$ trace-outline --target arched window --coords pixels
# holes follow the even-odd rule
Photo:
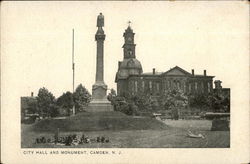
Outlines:
[[[202,81],[201,83],[201,91],[203,94],[204,90],[204,85]]]
[[[138,91],[138,82],[136,80],[134,84],[135,86],[135,93],[139,92]]]
[[[180,89],[180,83],[181,82],[177,81],[177,89]]]
[[[211,89],[210,83],[208,81],[207,85],[208,83],[208,93],[210,93]]]
[[[167,81],[164,81],[164,90],[167,90]]]
[[[156,85],[157,93],[159,93],[160,89],[160,85],[157,81]]]
[[[134,61],[132,59],[128,61],[127,66],[134,66]]]
[[[142,91],[144,91],[145,86],[145,82],[143,80],[142,82]]]
[[[189,86],[189,93],[191,93],[192,87],[190,83]]]
[[[149,88],[151,92],[152,90],[152,81],[149,81]]]

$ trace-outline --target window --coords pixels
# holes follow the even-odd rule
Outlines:
[[[196,81],[195,84],[195,89],[197,92],[198,85]]]
[[[189,85],[189,92],[191,93],[192,88],[190,83]]]
[[[152,89],[152,81],[149,81],[149,88],[151,92]]]
[[[208,93],[210,93],[211,87],[209,81],[208,84]]]
[[[144,91],[145,83],[146,82],[142,81],[142,91]]]
[[[138,84],[136,80],[135,82],[135,93],[139,92],[138,91]]]
[[[176,89],[177,85],[175,79],[172,84],[174,89]]]
[[[204,90],[204,85],[202,81],[201,83],[201,91],[203,94]]]
[[[160,90],[160,87],[158,82],[156,85],[157,92],[161,91]]]
[[[135,62],[131,59],[130,59],[127,64],[128,67],[134,66]]]
[[[178,80],[177,85],[177,89],[180,89],[180,82]]]

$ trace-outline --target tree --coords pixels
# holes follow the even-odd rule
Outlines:
[[[44,88],[40,88],[38,93],[37,100],[38,107],[39,111],[39,114],[43,117],[47,116],[48,117],[53,115],[54,117],[54,113],[57,113],[53,110],[55,110],[55,98],[52,93],[47,90],[49,89],[47,89],[43,87]]]
[[[125,98],[126,97],[118,96],[116,95],[116,91],[113,89],[110,90],[112,91],[108,94],[107,98],[111,103],[113,106],[115,111],[118,111],[124,113],[128,115],[130,115],[134,114],[133,111],[134,106],[132,106],[131,101],[127,101],[129,100]]]
[[[189,96],[189,103],[190,107],[193,107],[205,110],[209,107],[209,99],[207,95],[201,94],[193,94]]]
[[[76,112],[83,111],[84,107],[86,107],[89,103],[91,99],[91,96],[87,89],[83,86],[82,85],[81,83],[80,85],[78,85],[74,93],[73,94],[73,99],[75,104]]]
[[[107,97],[107,98],[111,103],[113,105],[112,103],[114,103],[114,100],[117,95],[116,96],[116,91],[112,88],[110,92]]]
[[[145,111],[149,111],[153,110],[156,105],[156,100],[153,100],[150,94],[149,93],[147,94],[141,93],[143,92],[138,92],[136,95],[130,96],[129,100],[133,102],[134,102],[134,103],[138,108],[140,111],[147,110]]]
[[[50,109],[48,113],[50,117],[56,117],[60,114],[59,111],[59,107],[55,104],[57,103],[54,103],[50,105]]]
[[[208,99],[210,106],[213,110],[213,112],[230,112],[230,97],[226,96],[222,94],[219,94],[215,92],[215,93],[210,94],[208,98]]]
[[[173,118],[177,120],[179,117],[179,109],[181,108],[185,108],[188,104],[188,99],[187,97],[182,90],[169,90],[165,92],[162,97],[161,100],[162,105],[168,110],[171,110],[172,115],[172,119]]]
[[[117,98],[116,91],[112,88],[110,92],[107,97],[107,98],[111,103],[111,104],[114,108],[115,111],[118,104]]]
[[[62,108],[66,110],[67,115],[70,115],[70,112],[73,107],[74,103],[73,99],[73,95],[72,93],[68,91],[69,92],[64,93],[58,98],[56,104]]]

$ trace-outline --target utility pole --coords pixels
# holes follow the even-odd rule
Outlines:
[[[74,89],[75,75],[75,70],[74,55],[74,28],[72,31],[72,63],[73,77],[73,88],[72,95],[74,93]],[[72,111],[74,116],[75,114],[75,106],[73,103],[73,110]]]

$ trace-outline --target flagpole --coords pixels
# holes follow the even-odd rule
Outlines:
[[[74,29],[72,29],[72,63],[73,77],[73,92],[71,93],[74,93],[74,89],[75,75],[75,70],[74,55]],[[73,115],[75,115],[75,105],[73,105]]]

